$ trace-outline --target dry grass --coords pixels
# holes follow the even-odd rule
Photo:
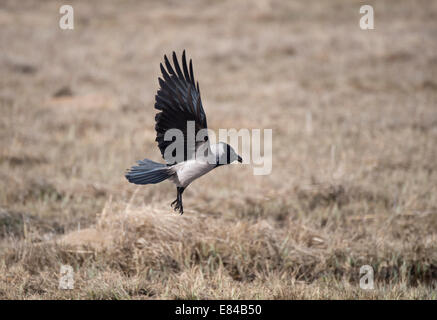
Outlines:
[[[392,299],[436,298],[437,260],[437,51],[437,2],[424,0],[420,6],[411,1],[369,1],[374,5],[376,31],[361,31],[358,27],[360,1],[212,1],[148,1],[71,1],[75,10],[75,31],[61,31],[57,26],[60,1],[2,1],[0,8],[0,112],[0,297],[6,299],[88,298],[92,299],[155,298],[307,299],[348,298]],[[142,157],[160,158],[153,131],[153,97],[157,87],[158,65],[164,53],[185,49],[194,60],[195,73],[201,88],[210,128],[273,128],[273,173],[268,176],[252,176],[252,167],[225,166],[195,182],[184,194],[185,215],[179,216],[168,207],[176,193],[171,183],[142,187],[127,184],[123,176],[124,170]],[[359,267],[365,263],[374,266],[376,289],[367,292],[359,288]],[[75,268],[75,290],[58,290],[60,264],[69,264]]]

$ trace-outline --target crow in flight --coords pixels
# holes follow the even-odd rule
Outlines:
[[[235,161],[242,162],[242,158],[227,144],[222,142],[215,144],[210,144],[207,132],[207,121],[200,96],[199,83],[195,84],[191,58],[188,66],[184,50],[182,57],[182,70],[174,51],[172,56],[173,60],[173,67],[166,56],[164,56],[165,69],[161,62],[160,66],[163,78],[158,78],[160,87],[155,97],[155,109],[159,110],[155,117],[156,124],[155,129],[157,133],[156,141],[166,164],[158,163],[148,159],[140,160],[136,166],[131,167],[125,175],[129,182],[142,185],[158,183],[168,179],[172,181],[177,187],[177,198],[170,204],[177,211],[183,214],[182,194],[187,186],[193,181],[219,166],[231,163]],[[172,129],[178,129],[181,134],[178,142],[177,135],[169,139],[165,133]],[[202,139],[197,139],[200,130]]]

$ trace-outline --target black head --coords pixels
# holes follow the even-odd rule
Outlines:
[[[217,149],[216,155],[216,159],[217,165],[222,165],[229,164],[235,161],[242,162],[242,157],[237,154],[231,146],[225,143],[218,143],[217,146],[216,151]]]

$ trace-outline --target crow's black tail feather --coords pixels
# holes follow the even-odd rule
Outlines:
[[[158,163],[148,159],[138,161],[138,166],[133,166],[126,174],[125,176],[130,183],[138,184],[142,185],[149,184],[155,184],[163,181],[169,178],[173,173],[170,168],[164,164]]]

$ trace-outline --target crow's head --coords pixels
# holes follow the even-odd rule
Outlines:
[[[225,143],[221,142],[216,145],[215,151],[216,161],[217,166],[218,165],[224,165],[229,164],[235,161],[242,162],[242,157],[237,154],[231,146]]]

